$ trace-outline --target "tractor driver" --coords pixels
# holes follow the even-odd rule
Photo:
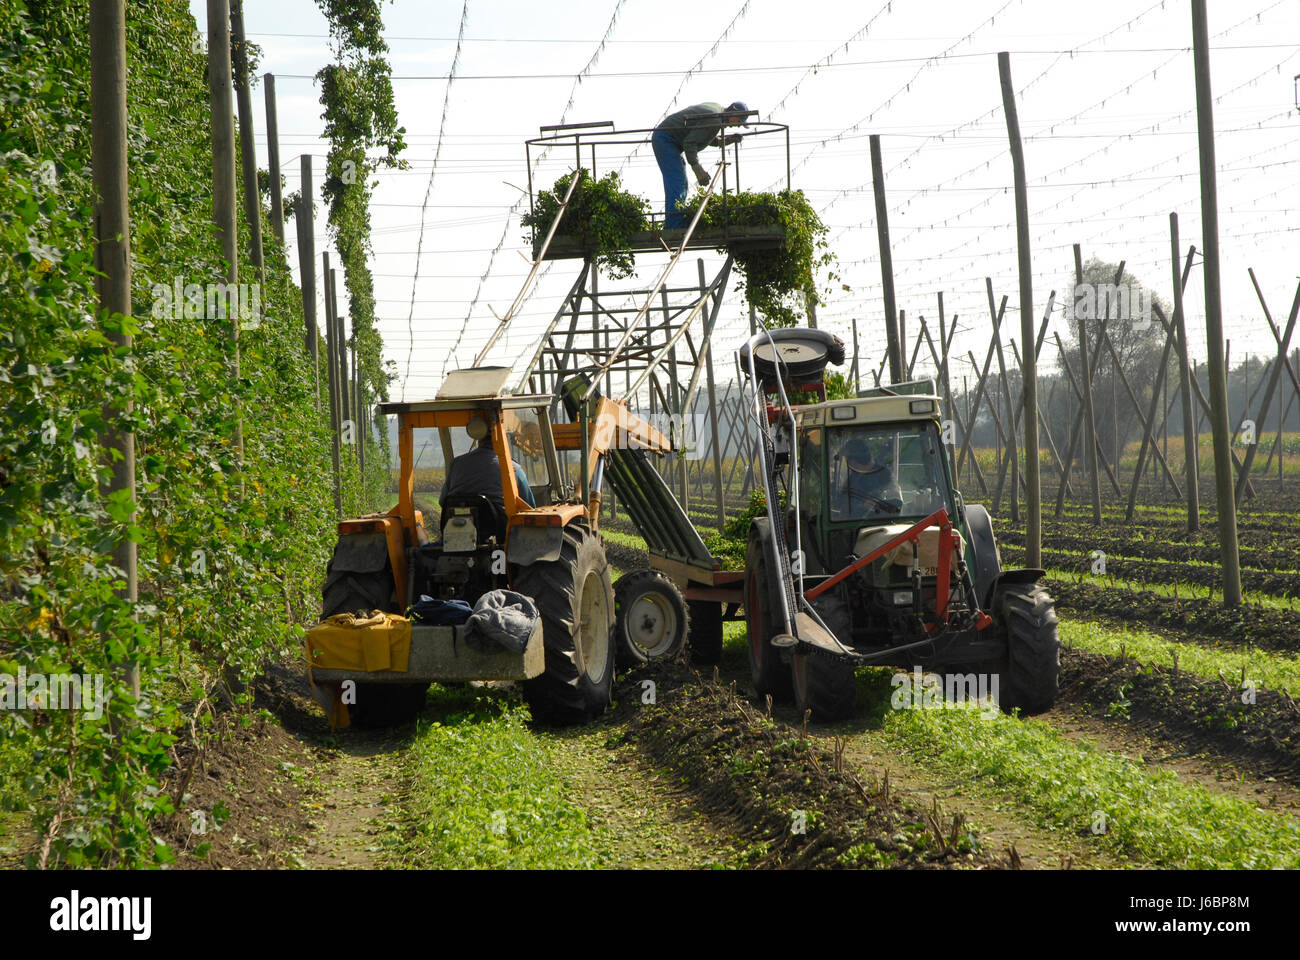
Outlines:
[[[469,451],[454,458],[448,467],[439,502],[444,504],[450,495],[463,493],[484,495],[501,509],[504,516],[505,508],[499,461],[486,425],[482,420],[474,420],[465,428],[472,438],[477,437],[476,443]],[[535,500],[523,468],[512,459],[519,495],[530,507],[536,506]]]
[[[860,515],[864,508],[871,513],[883,512],[892,514],[900,512],[902,506],[900,492],[889,464],[888,438],[875,439],[860,435],[850,440],[842,453],[848,470],[843,495],[848,499],[847,512],[850,516]]]

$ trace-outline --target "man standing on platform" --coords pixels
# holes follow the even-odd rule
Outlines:
[[[707,146],[732,142],[729,137],[725,142],[720,137],[724,125],[744,124],[748,109],[745,103],[737,101],[724,108],[718,103],[708,102],[692,105],[667,116],[655,128],[651,140],[654,153],[663,177],[666,199],[666,228],[681,229],[687,227],[686,218],[678,209],[687,196],[686,163],[690,164],[701,186],[707,186],[711,177],[699,161],[698,152]],[[711,116],[716,120],[688,123],[693,118]]]

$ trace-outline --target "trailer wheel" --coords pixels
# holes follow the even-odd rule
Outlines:
[[[1012,583],[999,588],[994,599],[1000,628],[1006,633],[1008,649],[1001,671],[999,704],[1006,713],[1018,707],[1024,716],[1040,713],[1052,708],[1057,696],[1059,679],[1059,648],[1058,623],[1052,599],[1043,586],[1036,583]]]
[[[570,724],[586,722],[602,713],[610,702],[615,664],[612,640],[615,602],[604,548],[585,521],[576,521],[565,527],[560,555],[555,561],[534,563],[516,569],[512,588],[534,599],[543,621],[546,668],[544,674],[524,682],[524,692],[535,719],[545,723]]]
[[[684,646],[690,625],[690,617],[686,603],[675,583],[654,570],[637,570],[622,576],[614,586],[616,610],[615,631],[618,666],[627,668],[655,660],[670,658],[676,655]]]
[[[751,533],[746,556],[745,604],[751,677],[755,691],[760,699],[769,694],[777,701],[788,701],[792,695],[791,668],[782,661],[776,648],[770,643],[774,634],[771,585],[768,579],[768,566],[761,538]]]
[[[856,699],[856,680],[854,664],[814,653],[796,653],[792,659],[791,669],[793,690],[796,706],[801,716],[807,710],[811,710],[812,719],[819,722],[832,722],[845,719],[852,715]],[[847,606],[839,597],[819,598],[816,604],[818,614],[835,635],[843,641],[849,634],[850,616]]]
[[[693,662],[704,665],[712,665],[720,663],[722,657],[723,635],[723,606],[720,602],[701,600],[692,600],[688,602],[690,620],[690,627],[688,638]]]

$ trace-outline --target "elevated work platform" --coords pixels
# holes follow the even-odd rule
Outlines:
[[[734,226],[721,229],[707,230],[697,229],[686,245],[685,250],[709,250],[724,248],[730,251],[779,247],[785,240],[785,229],[779,225]],[[666,247],[678,248],[685,231],[680,229],[666,230],[646,231],[634,235],[625,249],[633,253],[666,252]],[[553,260],[587,258],[593,255],[595,251],[574,237],[557,234],[552,240],[542,259]],[[533,251],[534,260],[540,255],[543,237],[534,238]]]

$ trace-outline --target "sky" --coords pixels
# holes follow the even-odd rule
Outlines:
[[[371,212],[378,327],[398,374],[392,399],[431,398],[446,371],[470,365],[525,281],[529,250],[518,217],[527,210],[525,143],[542,125],[610,120],[620,129],[652,128],[666,113],[696,102],[740,100],[790,130],[792,186],[804,191],[827,225],[839,276],[818,313],[819,325],[848,340],[855,317],[864,371],[884,357],[884,309],[867,136],[880,134],[897,298],[913,337],[918,316],[936,326],[939,291],[948,317],[959,317],[954,351],[983,358],[991,329],[985,277],[1008,298],[1003,339],[1021,341],[1012,170],[996,55],[1009,50],[1027,171],[1036,324],[1057,291],[1049,332],[1066,333],[1064,295],[1073,275],[1073,243],[1084,257],[1117,262],[1167,301],[1171,299],[1169,213],[1178,212],[1182,249],[1203,247],[1190,0],[1094,0],[1082,9],[1038,0],[869,0],[854,4],[829,0],[694,0],[397,0],[382,6],[399,120],[406,129],[410,170],[379,173]],[[1209,21],[1225,333],[1234,357],[1277,353],[1246,269],[1253,267],[1273,319],[1284,325],[1295,295],[1300,265],[1300,109],[1300,0],[1209,0]],[[312,153],[319,185],[327,151],[315,72],[332,60],[325,19],[311,0],[246,3],[248,38],[263,47],[259,71],[276,73],[282,171],[291,192],[299,186],[298,154]],[[487,363],[517,363],[532,351],[580,270],[580,260],[551,263]],[[620,168],[626,187],[662,207],[664,190],[648,145],[605,149],[597,155],[597,174]],[[741,154],[741,180],[747,190],[784,187],[785,140],[776,135],[752,138]],[[728,358],[748,334],[748,310],[734,289],[722,308],[714,338],[718,358]],[[1202,270],[1198,253],[1187,288],[1186,309],[1193,357],[1206,357]],[[602,289],[648,285],[668,258],[639,255],[638,281],[602,280]],[[547,187],[572,165],[572,154],[555,154],[536,168],[533,182]],[[261,83],[255,91],[259,165],[267,164]],[[316,249],[331,249],[323,202],[317,204]],[[686,284],[697,276],[694,251],[678,267]],[[205,31],[206,4],[191,0],[199,30]],[[703,253],[710,277],[721,266],[721,255]],[[1050,374],[1056,358],[1044,347],[1039,370]],[[923,347],[916,373],[933,372]],[[969,370],[961,363],[953,368],[954,387]],[[290,224],[290,263],[298,270]]]

